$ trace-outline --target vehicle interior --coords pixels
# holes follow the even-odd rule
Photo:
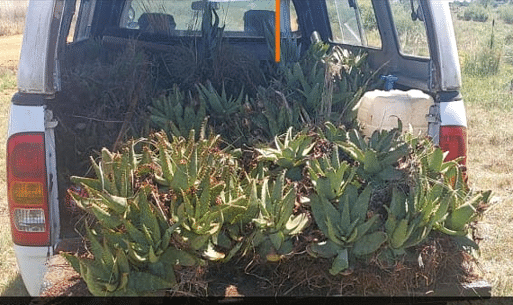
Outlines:
[[[434,35],[426,30],[424,23],[429,21],[429,14],[423,12],[421,0],[382,1],[378,0],[281,0],[281,37],[291,39],[301,47],[302,52],[306,51],[310,43],[311,34],[316,31],[323,41],[344,46],[349,49],[359,48],[368,51],[370,65],[375,69],[381,69],[382,74],[392,74],[398,77],[397,85],[402,89],[416,88],[429,92],[433,65],[429,62],[433,47],[429,45],[428,35]],[[206,4],[210,5],[217,14],[218,26],[223,28],[223,37],[232,45],[240,46],[261,60],[269,60],[265,28],[274,33],[275,13],[275,1],[248,0],[158,1],[137,0],[115,1],[93,0],[77,0],[75,6],[70,5],[67,9],[75,12],[70,32],[67,40],[72,44],[91,38],[99,38],[117,47],[127,39],[135,39],[160,50],[165,50],[166,45],[186,44],[195,41],[200,44],[202,11]]]

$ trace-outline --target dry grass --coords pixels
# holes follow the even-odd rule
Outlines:
[[[494,189],[497,195],[507,197],[513,190],[513,169],[511,165],[513,162],[513,131],[511,128],[511,122],[513,122],[513,112],[509,111],[500,111],[487,109],[478,105],[469,105],[468,109],[469,125],[470,130],[469,135],[469,167],[471,174],[470,180],[473,186],[482,189]]]
[[[492,285],[492,296],[513,296],[513,246],[513,168],[513,66],[509,63],[502,61],[499,74],[486,77],[478,77],[463,75],[463,85],[462,94],[466,102],[468,123],[469,148],[468,155],[468,164],[469,180],[472,187],[479,190],[491,189],[495,196],[493,203],[480,222],[480,233],[483,239],[480,244],[481,250],[481,256],[479,260],[483,273],[484,278]],[[485,23],[469,22],[455,20],[456,37],[460,54],[470,54],[477,51],[490,40],[491,20]],[[508,35],[513,32],[513,26],[496,20],[495,32],[496,42],[501,50]]]
[[[26,0],[2,0],[0,3],[0,36],[5,35],[10,35],[21,34],[24,30],[26,10],[27,9],[28,1]]]
[[[486,109],[478,105],[468,105],[469,129],[469,169],[471,185],[478,189],[492,189],[496,197],[491,207],[486,213],[479,226],[482,237],[480,262],[484,273],[484,277],[492,286],[492,295],[497,296],[513,296],[513,248],[513,166],[513,131],[512,127],[513,117],[513,111],[501,111]]]

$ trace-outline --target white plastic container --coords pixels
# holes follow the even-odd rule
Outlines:
[[[375,130],[387,129],[388,130],[397,127],[397,118],[401,119],[403,126],[403,131],[407,131],[410,124],[415,134],[421,133],[427,134],[428,123],[426,117],[429,112],[429,108],[434,102],[433,98],[419,90],[408,90],[410,91],[394,90],[387,91],[379,90],[373,90],[365,93],[363,97],[361,98],[357,117],[363,128],[363,134],[370,137]]]

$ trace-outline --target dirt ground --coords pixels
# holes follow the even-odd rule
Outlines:
[[[384,265],[373,260],[367,264],[357,263],[351,271],[341,276],[334,277],[329,275],[327,271],[331,261],[323,259],[313,259],[308,256],[294,256],[275,264],[264,263],[250,258],[237,258],[228,264],[208,263],[208,268],[198,267],[180,267],[174,268],[180,285],[168,292],[162,291],[156,295],[177,296],[206,296],[227,297],[250,296],[305,296],[423,296],[474,296],[487,289],[483,283],[478,282],[479,276],[474,262],[467,254],[457,251],[448,237],[431,239],[417,249],[418,257],[422,257],[423,265],[406,259],[393,265]],[[49,270],[45,278],[45,289],[42,295],[48,297],[90,296],[86,284],[61,256],[55,255],[49,262]],[[467,283],[467,288],[455,283]],[[71,248],[78,246],[69,244]]]
[[[16,69],[18,64],[20,53],[20,49],[22,41],[22,35],[15,35],[13,36],[0,36],[0,67],[4,67],[10,69]]]

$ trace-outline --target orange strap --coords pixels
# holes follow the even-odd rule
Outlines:
[[[280,13],[281,7],[280,0],[276,0],[275,19],[275,60],[276,62],[280,62],[281,48],[281,39],[280,34],[281,36]]]

